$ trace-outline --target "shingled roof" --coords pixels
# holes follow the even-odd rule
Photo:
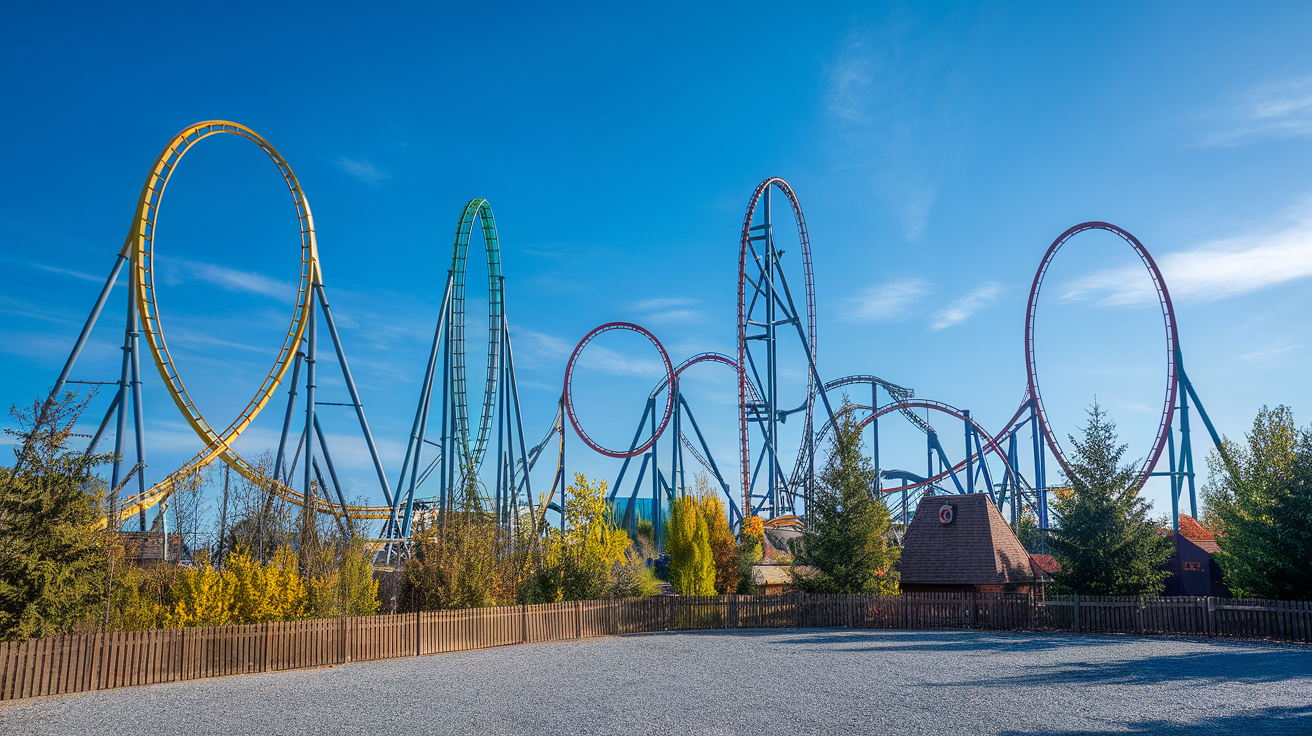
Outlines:
[[[1180,535],[1192,542],[1212,555],[1221,550],[1215,539],[1215,533],[1205,528],[1192,517],[1181,513],[1178,517],[1179,531]]]
[[[1030,562],[1030,557],[987,494],[929,496],[922,498],[908,527],[899,565],[901,580],[904,584],[935,585],[985,585],[1034,582],[1035,578]],[[945,504],[954,507],[953,520],[946,524],[940,522],[940,510]]]

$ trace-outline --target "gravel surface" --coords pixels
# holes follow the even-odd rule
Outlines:
[[[1312,734],[1312,649],[1296,646],[1109,636],[794,629],[777,631],[663,633],[522,646],[292,672],[222,678],[0,704],[0,734],[186,734],[572,734],[750,734],[760,736],[803,734],[1075,734],[1098,733],[1208,734]]]

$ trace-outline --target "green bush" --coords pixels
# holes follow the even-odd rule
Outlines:
[[[666,548],[669,558],[671,583],[676,591],[683,595],[715,595],[716,572],[706,517],[696,498],[692,496],[685,496],[675,500],[672,505],[666,531]]]

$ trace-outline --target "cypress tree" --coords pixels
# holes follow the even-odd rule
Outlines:
[[[1060,518],[1060,525],[1053,535],[1052,547],[1063,569],[1054,576],[1057,583],[1077,593],[1093,595],[1152,595],[1160,593],[1169,574],[1166,564],[1172,553],[1172,542],[1148,516],[1151,507],[1138,493],[1137,472],[1133,466],[1120,464],[1128,446],[1117,444],[1115,425],[1096,402],[1089,409],[1083,440],[1069,437],[1075,449],[1070,459],[1069,491],[1057,493],[1053,506]]]
[[[726,512],[718,494],[711,487],[709,481],[704,475],[699,475],[696,480],[699,504],[708,528],[708,543],[714,568],[714,589],[721,595],[737,593],[739,573],[737,543],[728,522]]]
[[[667,549],[670,559],[670,582],[681,595],[715,595],[716,570],[710,543],[710,534],[706,519],[695,497],[685,496],[675,500],[672,505],[667,528]]]

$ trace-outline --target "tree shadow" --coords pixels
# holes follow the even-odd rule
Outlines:
[[[990,687],[1042,686],[1070,684],[1150,685],[1170,682],[1200,684],[1239,683],[1247,684],[1274,683],[1302,679],[1312,684],[1312,657],[1304,650],[1274,648],[1248,648],[1229,646],[1205,651],[1159,656],[1146,656],[1108,661],[1072,661],[1049,665],[1036,664],[1020,675],[979,679],[954,683],[953,687],[971,686]]]
[[[1011,651],[1019,652],[1066,648],[1074,645],[1094,647],[1113,646],[1125,642],[1123,638],[1089,636],[1076,638],[1069,635],[1032,632],[994,632],[978,630],[928,630],[824,629],[815,630],[795,629],[789,633],[808,635],[787,639],[788,644],[845,645],[835,651],[862,652],[888,652],[893,651],[926,652]]]
[[[1129,722],[1114,730],[1096,730],[1087,729],[1026,731],[1008,730],[998,732],[997,736],[1101,736],[1105,734],[1159,734],[1167,736],[1179,735],[1224,734],[1242,733],[1271,735],[1312,733],[1312,705],[1291,707],[1273,707],[1185,722],[1157,720],[1146,720]]]

